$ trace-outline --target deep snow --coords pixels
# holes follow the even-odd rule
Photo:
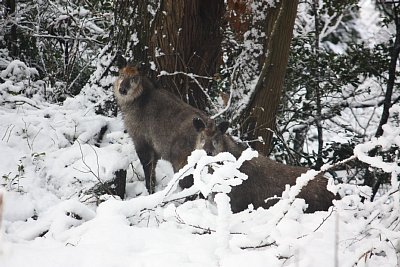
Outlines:
[[[162,160],[157,167],[157,193],[149,196],[145,189],[142,170],[136,155],[132,142],[124,132],[121,117],[111,119],[95,114],[93,100],[105,98],[102,91],[96,91],[99,95],[82,94],[73,99],[67,99],[63,105],[44,104],[36,93],[29,99],[19,94],[23,90],[28,94],[42,89],[39,83],[28,84],[19,80],[37,75],[37,71],[20,61],[12,61],[0,74],[5,81],[0,87],[0,179],[4,203],[0,242],[0,267],[51,267],[202,266],[222,266],[226,267],[245,266],[327,266],[399,266],[400,254],[400,215],[398,174],[400,170],[397,162],[392,164],[368,156],[368,151],[377,145],[387,149],[394,145],[400,146],[400,128],[395,117],[384,129],[385,135],[355,147],[354,157],[392,174],[392,186],[374,202],[361,202],[360,196],[369,197],[370,188],[351,185],[330,185],[331,189],[342,193],[343,199],[335,202],[331,210],[312,214],[303,214],[304,201],[292,198],[299,187],[314,176],[313,171],[303,175],[298,184],[285,192],[281,201],[267,210],[249,210],[236,214],[230,212],[226,194],[218,193],[214,201],[200,199],[183,203],[177,199],[201,190],[205,195],[228,191],[229,187],[247,178],[236,171],[241,164],[232,159],[228,153],[214,158],[205,156],[201,151],[195,152],[184,170],[174,175],[170,164]],[[373,9],[372,0],[363,0],[359,2],[363,7],[358,27],[365,41],[372,46],[380,40],[390,38],[389,30],[376,26],[380,18]],[[92,191],[94,186],[111,180],[115,171],[122,168],[128,170],[126,199],[122,201],[106,194],[99,199]],[[371,130],[355,119],[366,116],[366,122],[376,122],[381,111],[374,110],[345,110],[342,117],[359,132]],[[184,172],[193,172],[197,180],[194,188],[181,192],[175,190],[177,181]],[[329,140],[342,141],[349,137],[334,130],[326,135]],[[364,99],[355,98],[348,100],[356,103],[376,100],[377,93],[373,92]],[[102,139],[98,134],[105,125],[108,129]],[[391,109],[393,114],[400,112],[400,106]],[[366,80],[365,86],[369,88],[374,81]],[[207,167],[212,166],[217,170],[212,174]],[[247,151],[245,157],[256,156]],[[214,186],[217,181],[222,186]],[[87,92],[93,88],[84,88]]]
[[[147,195],[142,177],[142,171],[131,140],[123,130],[121,117],[111,119],[97,115],[89,108],[78,108],[69,101],[69,105],[61,106],[36,103],[35,105],[6,103],[0,107],[0,166],[5,202],[3,218],[0,265],[5,267],[104,266],[273,266],[397,266],[400,247],[399,193],[394,189],[374,202],[360,203],[360,195],[369,194],[369,189],[352,185],[330,186],[336,190],[348,194],[329,211],[303,215],[304,201],[292,198],[296,187],[288,189],[279,203],[267,210],[250,210],[235,214],[230,213],[227,194],[219,193],[214,201],[200,199],[183,203],[173,200],[200,190],[206,195],[219,192],[228,192],[230,187],[247,178],[237,171],[242,161],[258,155],[253,151],[246,151],[238,162],[227,152],[214,157],[207,157],[201,150],[193,153],[187,166],[174,176],[168,162],[162,162],[157,166],[158,185],[156,194]],[[395,124],[385,126],[385,133],[382,138],[360,145],[355,150],[355,155],[364,161],[393,173],[393,187],[398,188],[397,175],[399,168],[397,164],[387,164],[376,158],[368,158],[367,151],[378,144],[388,147],[393,144],[400,145],[400,128]],[[112,180],[114,171],[121,168],[128,168],[127,199],[122,201],[114,197],[106,196],[99,200],[89,190],[100,181]],[[192,172],[196,182],[194,188],[181,192],[175,189],[179,176]],[[98,132],[105,124],[109,127],[102,140],[98,140]],[[314,176],[316,172],[308,172],[299,181],[298,186]],[[212,166],[216,170],[212,173],[207,166]],[[398,112],[400,108],[396,106],[391,111]]]

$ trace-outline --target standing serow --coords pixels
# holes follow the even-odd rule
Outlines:
[[[280,197],[285,189],[286,184],[295,185],[297,177],[309,170],[304,167],[290,166],[274,161],[264,156],[260,155],[259,156],[243,163],[239,170],[249,176],[248,179],[243,181],[240,185],[234,186],[229,194],[232,211],[235,213],[247,209],[249,204],[253,204],[254,208],[262,207],[266,209],[279,201],[274,196]],[[332,200],[340,198],[327,190],[327,179],[321,175],[318,175],[303,188],[297,197],[304,199],[308,206],[306,210],[309,213],[317,211],[328,210],[332,204]],[[225,122],[217,127],[221,130],[214,142],[215,150],[210,154],[214,155],[223,152],[229,152],[237,158],[239,158],[241,154],[246,148],[241,144],[235,142],[232,137],[224,133],[228,126]],[[187,187],[192,186],[189,183]],[[270,200],[265,202],[266,198]]]
[[[161,158],[170,162],[175,173],[187,163],[187,158],[194,149],[203,149],[211,151],[215,150],[210,142],[205,142],[203,139],[208,136],[212,136],[216,131],[216,127],[214,121],[208,118],[206,114],[184,102],[171,93],[154,85],[150,79],[142,75],[139,69],[136,65],[129,63],[122,57],[118,58],[119,76],[114,85],[114,93],[118,104],[123,114],[125,126],[134,143],[137,154],[144,170],[146,186],[149,193],[153,193],[155,184],[155,168],[157,161]]]

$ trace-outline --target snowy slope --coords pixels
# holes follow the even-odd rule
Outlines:
[[[161,162],[157,168],[158,185],[156,194],[148,195],[144,186],[143,173],[132,142],[124,131],[121,118],[108,118],[95,114],[93,101],[106,97],[103,92],[86,87],[81,95],[66,101],[63,106],[45,103],[40,95],[43,85],[28,82],[28,78],[37,75],[37,71],[20,61],[12,61],[0,74],[5,81],[0,87],[0,189],[5,201],[0,236],[0,267],[70,267],[183,266],[222,267],[249,266],[300,266],[305,267],[362,266],[399,267],[400,255],[400,211],[397,175],[400,171],[397,163],[385,163],[379,158],[368,158],[368,151],[377,145],[387,149],[394,145],[400,146],[400,128],[394,115],[400,111],[398,105],[392,109],[393,117],[383,136],[356,147],[354,157],[392,174],[392,186],[374,202],[361,202],[361,196],[368,197],[371,189],[349,185],[330,186],[345,196],[328,211],[311,214],[303,214],[304,201],[293,198],[295,191],[316,174],[311,172],[302,176],[297,185],[284,193],[281,201],[269,209],[248,210],[234,215],[229,210],[228,199],[224,193],[217,194],[214,202],[200,199],[183,203],[179,198],[200,191],[205,195],[227,192],[231,186],[246,178],[236,171],[241,162],[233,160],[229,154],[222,154],[213,159],[196,150],[184,170],[174,175],[168,162]],[[370,0],[360,2],[364,7],[359,27],[371,46],[377,40],[389,38],[388,32],[376,27],[377,18]],[[105,194],[99,197],[92,191],[100,185],[113,179],[115,170],[127,169],[127,198],[123,200]],[[368,128],[348,118],[366,117],[375,122],[381,112],[374,109],[363,114],[348,110],[343,115],[345,121],[360,131]],[[181,192],[175,186],[183,172],[193,172],[196,183],[192,189]],[[348,140],[334,131],[326,137],[330,140]],[[250,158],[255,155],[248,150],[243,156]],[[355,102],[364,102],[370,99],[351,99]],[[207,166],[219,169],[211,174]],[[106,127],[104,137],[98,134]],[[23,97],[23,91],[32,98]],[[375,100],[375,94],[369,97]]]
[[[142,171],[131,141],[123,129],[121,118],[111,119],[97,115],[89,108],[79,108],[71,104],[63,106],[48,104],[16,104],[3,102],[0,108],[0,171],[5,203],[3,218],[0,261],[1,267],[115,266],[288,266],[398,266],[400,229],[399,193],[393,189],[374,202],[360,203],[360,195],[367,194],[370,190],[349,185],[334,188],[349,195],[336,202],[331,211],[303,214],[304,201],[297,199],[293,202],[289,190],[278,204],[267,210],[259,209],[233,214],[229,211],[226,194],[220,193],[214,201],[198,200],[183,203],[173,200],[200,189],[206,196],[212,191],[225,192],[240,179],[246,179],[235,171],[240,165],[240,161],[233,160],[229,154],[219,154],[217,158],[209,157],[199,150],[192,155],[184,171],[194,173],[196,180],[195,188],[186,192],[175,191],[176,183],[182,173],[173,175],[170,165],[164,162],[158,166],[158,193],[147,196],[142,177]],[[383,138],[356,147],[356,156],[373,165],[377,165],[394,174],[393,185],[397,189],[398,164],[387,165],[376,159],[367,157],[367,150],[377,144],[388,146],[400,142],[400,129],[396,125],[387,126]],[[114,172],[121,168],[128,168],[127,199],[122,201],[108,195],[99,200],[89,190],[101,181],[105,182],[111,180]],[[99,141],[98,133],[107,124],[107,131]],[[210,164],[220,169],[213,173],[208,172]],[[249,158],[256,156],[248,150],[243,156]],[[225,185],[215,189],[215,180]],[[304,176],[305,180],[313,178],[312,172]],[[222,173],[233,179],[224,179]]]

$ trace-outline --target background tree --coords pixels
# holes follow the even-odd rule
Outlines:
[[[0,25],[0,31],[4,33],[4,39],[0,41],[0,48],[8,48],[5,52],[0,55],[7,62],[13,59],[18,59],[36,68],[39,73],[38,78],[44,79],[43,93],[49,97],[51,101],[62,101],[67,96],[77,95],[93,70],[92,61],[103,42],[108,25],[107,19],[110,9],[107,1],[88,2],[76,1],[67,1],[61,0],[56,2],[44,0],[46,1],[6,1],[4,7],[4,16]]]
[[[17,28],[15,23],[10,23],[7,28],[9,29],[4,29],[3,35],[5,40],[6,46],[11,55],[17,56],[18,55],[17,46]],[[16,1],[14,0],[6,0],[4,6],[3,17],[11,19],[12,15],[15,13],[16,9]]]
[[[384,30],[395,26],[395,20],[383,13],[387,18],[380,25],[381,31],[379,36],[366,36],[368,24],[364,26],[359,9],[359,1],[341,2],[309,1],[300,4],[300,12],[296,22],[295,33],[285,85],[283,101],[278,114],[279,128],[274,139],[272,155],[277,159],[288,163],[315,166],[328,162],[333,163],[348,157],[352,154],[354,146],[375,136],[382,122],[385,103],[395,103],[400,95],[397,90],[387,90],[391,83],[396,89],[396,82],[390,81],[390,77],[396,81],[398,67],[390,63],[393,59],[394,43],[396,43],[396,34],[391,35]],[[374,192],[379,189],[381,172],[356,161],[347,165],[339,175],[343,175],[359,184],[375,185]],[[386,161],[393,161],[395,155],[387,153],[381,155]],[[385,5],[386,9],[391,9],[393,3]],[[382,177],[382,181],[388,181],[388,177]],[[393,93],[388,98],[388,91]]]
[[[293,27],[297,12],[298,1],[281,1],[274,6],[268,8],[265,22],[266,28],[266,54],[262,69],[255,87],[245,111],[242,115],[243,123],[241,127],[241,132],[246,132],[247,136],[250,140],[257,140],[261,136],[262,142],[254,142],[254,148],[265,155],[269,153],[272,137],[275,130],[276,116],[278,107],[282,93],[283,84],[287,65],[291,40],[293,33]]]
[[[0,31],[0,65],[2,88],[1,94],[43,97],[48,101],[61,102],[71,96],[85,108],[110,116],[117,115],[111,88],[116,75],[114,67],[116,54],[120,53],[135,61],[144,63],[144,71],[161,85],[195,106],[206,110],[217,120],[230,120],[232,133],[259,150],[282,162],[317,167],[326,162],[336,162],[348,156],[355,145],[373,137],[384,122],[384,113],[400,96],[397,87],[397,64],[389,71],[389,64],[395,62],[396,43],[397,2],[378,3],[385,10],[379,14],[385,21],[365,19],[361,12],[366,5],[371,13],[373,1],[343,1],[307,0],[295,5],[295,1],[280,1],[273,7],[270,1],[246,1],[242,0],[214,1],[163,1],[157,0],[131,1],[124,0],[72,1],[9,1],[1,2]],[[380,174],[374,170],[371,176],[366,175],[368,170],[360,163],[353,163],[347,167],[359,183],[378,186],[377,178]],[[290,39],[290,27],[283,17],[295,14],[295,7],[298,9],[284,87],[280,90],[285,63],[285,52]],[[367,35],[371,28],[380,34]],[[388,160],[395,155],[385,153]],[[12,75],[14,68],[20,75]],[[280,101],[278,112],[275,107]],[[264,143],[258,141],[261,135]]]
[[[393,93],[399,87],[396,83],[397,79],[397,62],[399,58],[400,50],[400,2],[396,1],[382,1],[377,5],[386,16],[385,23],[389,24],[393,23],[395,27],[394,41],[390,44],[389,51],[390,61],[387,67],[388,75],[385,95],[383,101],[383,108],[382,113],[377,130],[376,129],[375,137],[380,137],[383,133],[383,125],[387,123],[389,119],[389,111],[393,104],[397,103],[400,99],[397,93]],[[373,200],[379,189],[382,183],[390,183],[390,176],[387,174],[376,170],[372,172],[367,167],[364,184],[372,187],[373,188],[371,200]],[[387,160],[392,162],[398,157],[396,154],[399,147],[393,147],[392,149],[382,154],[379,147],[370,152],[370,156],[375,156],[379,154]]]
[[[152,50],[152,58],[155,63],[156,69],[163,72],[160,78],[160,82],[164,87],[178,95],[192,105],[200,109],[204,110],[212,104],[208,98],[212,93],[210,90],[214,75],[216,74],[220,56],[222,37],[222,33],[221,29],[225,8],[223,0],[194,0],[190,1],[184,0],[167,0],[161,2],[160,8],[156,15],[154,28],[150,46]]]

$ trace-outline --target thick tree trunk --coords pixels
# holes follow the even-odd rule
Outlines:
[[[212,80],[197,76],[213,77],[216,72],[217,67],[220,57],[221,44],[222,38],[221,27],[224,11],[224,0],[165,0],[161,2],[161,6],[156,18],[154,32],[150,45],[153,55],[153,59],[159,71],[165,71],[174,75],[164,75],[160,77],[160,83],[167,89],[173,92],[192,105],[204,110],[207,106],[207,101],[206,94]],[[182,73],[195,74],[195,77]]]
[[[276,4],[276,7],[272,7],[268,9],[266,25],[267,41],[267,52],[264,64],[252,97],[246,110],[243,115],[242,133],[247,133],[247,140],[253,140],[260,138],[261,136],[264,142],[252,142],[253,147],[261,153],[265,155],[269,153],[273,132],[275,130],[276,116],[278,107],[282,93],[283,84],[286,71],[291,40],[293,35],[293,29],[297,11],[298,0],[283,0]]]

